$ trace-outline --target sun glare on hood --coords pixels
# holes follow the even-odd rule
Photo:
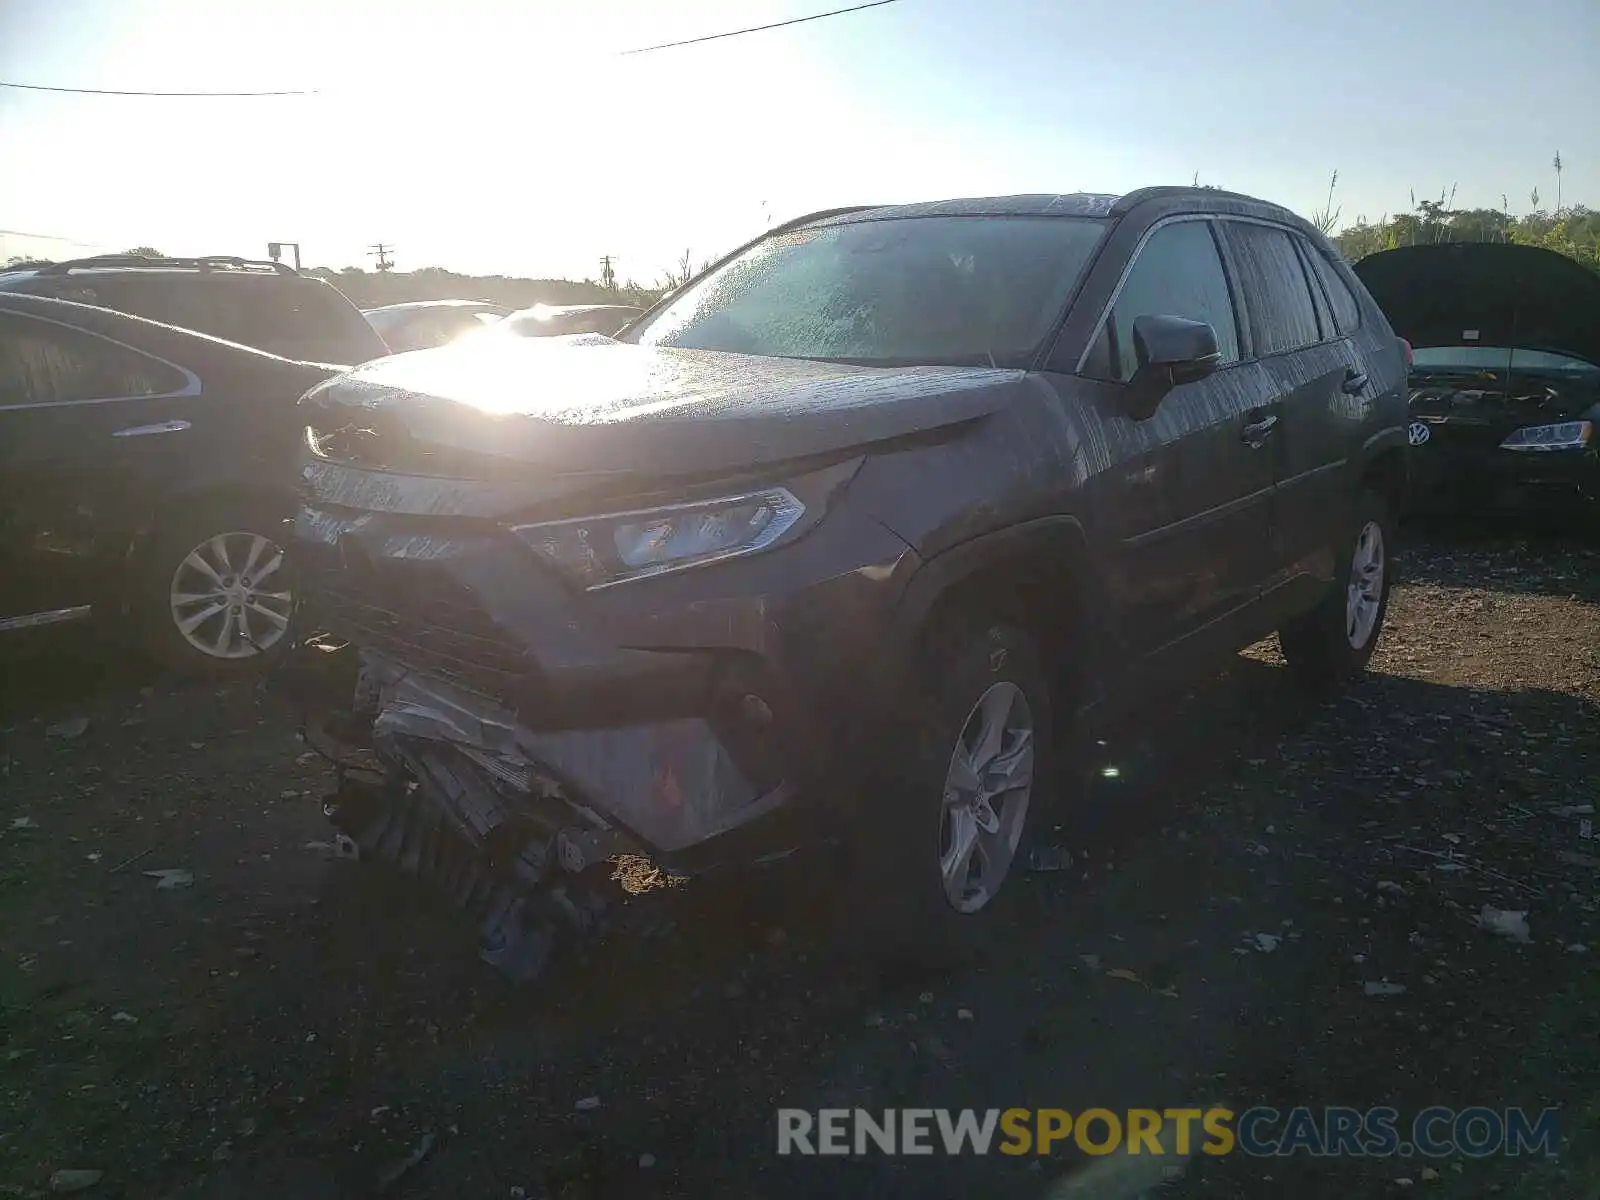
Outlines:
[[[589,334],[547,339],[470,336],[440,348],[376,360],[357,370],[353,382],[444,398],[492,416],[543,416],[569,424],[603,424],[696,403],[702,399],[695,385],[700,374],[688,354],[642,350],[599,335]]]

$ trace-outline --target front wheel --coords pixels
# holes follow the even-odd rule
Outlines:
[[[889,748],[891,757],[873,795],[866,796],[856,840],[860,912],[877,943],[873,955],[920,966],[948,966],[985,947],[1002,926],[1019,890],[1017,877],[1026,871],[1030,837],[1053,781],[1052,701],[1040,652],[1026,632],[1010,625],[963,616],[943,620],[926,637],[917,674]]]
[[[155,535],[136,574],[133,602],[150,653],[164,665],[185,673],[216,676],[244,673],[259,667],[284,642],[292,599],[285,564],[283,515],[264,504],[225,503],[180,514]]]
[[[1336,549],[1338,567],[1334,583],[1318,607],[1279,631],[1280,647],[1291,671],[1310,690],[1331,690],[1349,683],[1365,671],[1379,641],[1386,615],[1394,567],[1394,523],[1388,503],[1375,492],[1363,492],[1356,510],[1356,517],[1342,545]]]

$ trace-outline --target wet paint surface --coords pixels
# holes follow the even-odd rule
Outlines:
[[[979,417],[1003,405],[1024,376],[1022,371],[958,367],[871,368],[811,361],[620,344],[606,339],[506,339],[484,340],[375,361],[311,391],[304,401],[309,421],[358,422],[367,411],[380,413],[399,438],[533,465],[552,472],[597,471],[664,473],[743,467],[868,444]]]

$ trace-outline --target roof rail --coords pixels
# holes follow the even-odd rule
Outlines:
[[[1200,187],[1185,185],[1158,185],[1138,189],[1121,196],[1113,206],[1113,212],[1121,216],[1138,205],[1157,199],[1187,197],[1200,197],[1251,202],[1277,208],[1283,207],[1253,196],[1209,187]]]
[[[215,255],[183,258],[165,257],[150,257],[126,254],[108,254],[58,262],[39,269],[38,275],[65,275],[74,270],[90,270],[100,268],[166,268],[189,269],[205,272],[220,268],[243,270],[269,270],[282,275],[296,276],[300,273],[287,264],[268,260],[250,260],[234,256]]]

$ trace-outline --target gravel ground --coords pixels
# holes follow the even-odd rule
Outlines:
[[[318,800],[330,777],[296,740],[290,718],[256,687],[174,688],[80,650],[11,669],[0,727],[0,1195],[45,1195],[57,1169],[103,1171],[86,1196],[223,1198],[739,1196],[1037,1196],[1084,1165],[1076,1159],[778,1159],[775,1107],[1159,1107],[1187,1104],[1561,1106],[1568,1144],[1559,1161],[1203,1158],[1161,1192],[1175,1197],[1436,1196],[1600,1197],[1599,840],[1586,840],[1576,807],[1600,801],[1600,552],[1573,543],[1435,540],[1412,547],[1372,676],[1343,699],[1315,706],[1292,692],[1271,642],[1252,649],[1218,680],[1156,714],[1115,748],[1126,768],[1083,806],[1074,870],[1026,877],[1027,916],[985,964],[955,977],[882,980],[831,948],[838,928],[823,874],[796,863],[757,880],[697,881],[666,896],[682,932],[657,942],[614,941],[533,992],[514,992],[475,959],[451,916],[373,872],[325,858]],[[1527,945],[1475,928],[1482,905],[1527,911]],[[1400,995],[1368,996],[1367,982],[1402,984]]]

